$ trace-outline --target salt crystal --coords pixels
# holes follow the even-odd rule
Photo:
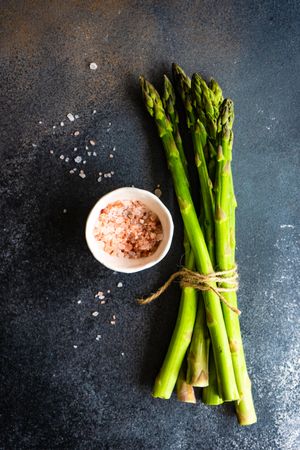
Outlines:
[[[68,172],[71,174],[74,174],[74,169],[72,169]]]
[[[116,318],[116,316],[114,315],[112,317],[114,321]]]
[[[32,147],[35,148],[37,147],[37,144],[32,143]]]
[[[112,324],[110,325],[115,325],[116,323],[117,322],[113,320],[109,322]]]
[[[60,155],[60,159],[63,160],[65,158],[64,155]]]
[[[86,145],[85,148],[87,150],[90,148]]]
[[[121,352],[121,356],[125,356],[124,352]]]
[[[73,348],[76,349],[79,347],[77,345],[73,345]]]
[[[109,290],[107,290],[108,295],[111,291]]]
[[[52,125],[54,126],[51,128],[56,129],[56,125]]]
[[[64,126],[64,122],[60,122],[60,126],[64,127],[62,126]]]
[[[102,176],[102,172],[99,172],[99,175]]]
[[[118,288],[122,288],[123,287],[123,283],[122,282],[118,282],[117,286]]]
[[[79,174],[79,175],[82,179],[86,178],[86,175],[82,169]]]
[[[96,311],[91,314],[95,317],[96,317],[100,314],[98,313],[100,312]]]
[[[97,182],[101,182],[102,181],[102,177],[100,176],[97,180]]]
[[[74,132],[74,136],[78,136],[80,133],[78,130]]]
[[[78,155],[74,160],[76,163],[80,163],[82,161],[82,157]]]
[[[39,124],[42,124],[44,122],[40,121],[39,120]]]
[[[73,147],[75,148],[72,150],[76,152],[78,149],[77,147]]]
[[[111,126],[111,122],[109,122],[108,124],[109,128]]]
[[[67,209],[63,209],[63,213],[66,214],[67,213]]]
[[[105,299],[104,301],[103,299],[100,303],[101,305],[102,303],[102,305],[106,303]]]
[[[116,149],[115,145],[112,150],[113,151],[117,150]]]
[[[94,62],[90,63],[90,66],[89,66],[91,70],[96,70],[98,67],[96,63]]]
[[[67,158],[69,157],[65,158],[65,162],[69,162],[69,158]]]
[[[54,151],[52,150],[50,150],[50,154],[54,154]]]
[[[80,304],[83,302],[80,300],[78,300],[77,303]]]
[[[67,117],[72,123],[75,119],[72,113],[68,113],[67,116]]]
[[[93,156],[97,156],[97,152],[94,151],[93,154]]]
[[[77,118],[81,117],[77,114],[75,114],[75,119],[79,119]]]
[[[96,145],[96,141],[92,140],[89,141],[92,146],[95,146]]]
[[[98,342],[101,338],[101,335],[98,334],[96,337],[96,339]]]
[[[86,155],[91,156],[92,152],[91,153],[90,151],[86,153],[88,154]]]
[[[154,194],[159,198],[161,197],[162,193],[162,191],[158,188],[154,190]]]
[[[108,156],[112,159],[114,156],[115,155],[111,154]]]
[[[93,114],[96,114],[97,111],[94,109],[93,112]]]
[[[86,160],[85,161],[84,159],[83,164],[86,164]]]
[[[111,175],[114,175],[114,171],[111,171]]]

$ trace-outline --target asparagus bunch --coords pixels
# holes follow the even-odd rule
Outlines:
[[[196,165],[199,177],[201,208],[200,220],[198,218],[191,195],[187,161],[179,129],[179,121],[176,105],[175,92],[169,79],[165,76],[164,89],[162,99],[155,88],[143,77],[139,77],[146,108],[155,121],[165,151],[185,229],[185,266],[193,270],[195,267],[200,273],[209,274],[216,270],[226,270],[235,268],[235,214],[236,202],[234,194],[231,167],[233,135],[232,131],[233,117],[233,104],[231,100],[224,100],[219,86],[213,79],[209,86],[199,74],[194,74],[191,81],[179,66],[173,64],[173,72],[177,89],[185,109],[187,125],[191,133]],[[235,401],[238,419],[241,425],[248,425],[256,421],[251,391],[251,385],[247,372],[240,331],[238,316],[225,305],[220,303],[220,299],[213,290],[204,291],[198,297],[193,287],[185,287],[182,292],[178,318],[165,360],[156,380],[153,392],[154,397],[169,398],[177,381],[177,395],[182,401],[195,402],[193,386],[204,386],[202,400],[208,404],[219,404],[225,401]],[[224,296],[229,304],[237,306],[236,292],[225,292]],[[222,282],[221,287],[231,287]],[[211,283],[212,287],[216,287],[215,283]]]

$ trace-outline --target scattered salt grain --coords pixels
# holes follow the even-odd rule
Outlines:
[[[115,320],[116,318],[115,314],[114,316],[113,314],[112,319]]]
[[[69,121],[73,122],[75,119],[72,113],[68,113],[67,116],[67,117],[69,120]]]
[[[80,163],[82,161],[82,157],[81,156],[77,156],[74,160],[76,163]]]
[[[97,342],[98,341],[101,339],[101,335],[97,335],[96,338]]]
[[[64,155],[60,155],[60,159],[63,160],[64,160],[65,156],[64,158]]]
[[[65,157],[65,162],[69,162],[69,157],[67,157],[66,159]]]
[[[73,348],[76,349],[79,347],[77,345],[73,345]]]
[[[56,129],[56,125],[52,125],[54,126],[51,128]]]
[[[60,126],[64,127],[62,126],[64,126],[64,122],[60,122]]]
[[[111,175],[114,175],[114,171],[111,171]]]
[[[84,159],[83,164],[86,164],[86,160],[85,161]]]
[[[86,178],[86,175],[82,169],[79,174],[79,175],[82,179]]]
[[[96,311],[91,314],[95,317],[96,317],[100,314],[98,313],[100,312]]]
[[[78,130],[74,132],[74,136],[79,136],[80,132]]]
[[[161,189],[157,188],[154,190],[154,194],[159,198],[161,197],[162,193]]]
[[[117,286],[118,288],[122,288],[123,287],[123,283],[122,282],[118,282]]]
[[[114,156],[115,155],[111,154],[108,156],[112,159]]]
[[[113,320],[109,322],[112,324],[110,325],[115,325],[116,323],[117,322]]]
[[[78,300],[77,303],[80,304],[83,302],[80,300]]]
[[[35,148],[37,147],[37,144],[32,143],[32,147]]]
[[[123,356],[125,356],[124,352],[121,352],[121,356],[125,357]]]
[[[117,150],[116,149],[116,146],[114,146],[112,150],[113,151]]]
[[[79,119],[77,118],[81,117],[77,114],[75,114],[75,119]]]
[[[97,156],[97,152],[94,151],[93,154],[93,156]]]
[[[74,151],[76,152],[78,149],[77,147],[74,147],[73,150]]]
[[[67,209],[63,209],[63,213],[66,214],[67,213]]]
[[[87,150],[90,148],[86,145],[85,148]]]
[[[40,121],[39,120],[39,124],[42,124],[44,122]]]
[[[68,172],[71,174],[74,174],[74,169],[72,169]]]
[[[90,140],[89,143],[93,146],[97,145],[96,144],[96,141],[94,140]]]
[[[91,153],[90,151],[86,153],[88,154],[86,155],[91,156],[92,152]]]
[[[96,114],[97,111],[94,109],[92,113],[95,114]]]
[[[109,290],[107,290],[108,295],[111,291]]]
[[[102,177],[100,177],[102,176],[98,177],[97,182],[101,182],[102,181]]]
[[[52,150],[50,150],[50,154],[54,154],[54,151]]]
[[[106,303],[106,301],[105,300],[101,300],[100,303],[102,305]]]
[[[96,63],[94,62],[90,63],[90,66],[89,66],[91,70],[96,70],[98,67]]]

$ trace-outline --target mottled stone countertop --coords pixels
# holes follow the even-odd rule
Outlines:
[[[2,1],[1,70],[1,234],[0,407],[0,449],[51,449],[255,450],[295,450],[300,448],[299,325],[299,97],[299,8],[296,1],[140,1],[127,0],[99,1]],[[221,83],[225,95],[234,98],[236,115],[233,171],[238,202],[237,219],[237,259],[239,263],[241,323],[259,423],[249,428],[239,428],[231,405],[214,408],[181,404],[173,396],[170,402],[151,398],[151,387],[168,345],[178,309],[179,289],[173,285],[161,300],[148,307],[137,306],[135,298],[152,291],[175,270],[180,261],[182,226],[161,146],[154,127],[144,110],[137,81],[142,73],[159,86],[164,72],[169,73],[172,61],[178,62],[189,74],[199,70],[206,78],[213,76]],[[88,251],[84,237],[84,224],[89,210],[100,196],[117,187],[134,185],[152,191],[161,184],[162,200],[170,209],[175,219],[175,238],[171,249],[164,261],[152,269],[133,275],[114,274],[97,263]],[[95,294],[105,291],[106,303],[101,305]],[[65,116],[69,113],[80,116],[72,122]],[[99,67],[93,71],[88,67],[92,61]],[[110,323],[115,314],[116,325]]]

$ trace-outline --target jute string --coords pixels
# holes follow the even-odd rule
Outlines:
[[[168,288],[174,280],[179,279],[181,287],[191,287],[197,290],[204,291],[212,290],[227,307],[238,315],[241,313],[239,309],[229,303],[222,294],[224,292],[236,292],[238,289],[238,279],[237,266],[229,270],[210,273],[206,275],[195,272],[184,267],[172,274],[166,282],[154,293],[144,299],[138,299],[139,304],[143,305],[151,303],[154,300],[162,295]],[[221,284],[226,283],[230,287],[224,287],[216,285],[214,287],[211,283],[219,283]]]

